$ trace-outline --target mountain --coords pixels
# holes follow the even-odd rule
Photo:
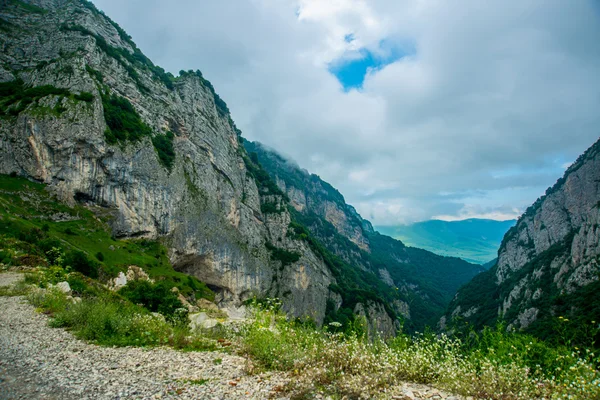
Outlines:
[[[231,118],[227,105],[200,71],[181,71],[176,78],[145,57],[125,31],[86,0],[30,0],[2,2],[0,6],[0,122],[0,174],[17,176],[40,183],[55,201],[85,207],[110,224],[111,239],[131,242],[157,240],[166,249],[160,265],[149,262],[142,265],[152,276],[155,268],[170,268],[196,278],[212,290],[218,304],[239,306],[248,299],[278,297],[290,317],[309,318],[318,325],[332,322],[353,325],[359,315],[366,318],[369,332],[390,336],[399,329],[399,317],[406,319],[405,329],[419,329],[437,320],[459,286],[479,272],[479,266],[405,246],[400,242],[373,232],[372,226],[347,205],[339,192],[319,178],[296,171],[275,182],[261,164],[269,159],[246,151],[241,133]],[[129,267],[109,255],[99,264],[101,278],[109,279]],[[295,187],[289,179],[300,179]]]
[[[506,322],[508,327],[530,332],[545,338],[560,335],[576,340],[577,336],[588,331],[593,335],[598,335],[596,320],[600,321],[600,218],[600,139],[573,163],[561,178],[519,218],[516,225],[509,230],[504,237],[499,251],[497,263],[488,271],[477,276],[457,293],[441,323],[450,326],[453,320],[464,320],[478,327],[493,324],[498,320]]]
[[[262,167],[250,158],[241,144],[241,133],[234,124],[226,104],[199,71],[183,71],[176,77],[155,65],[140,51],[127,33],[86,0],[3,1],[0,7],[0,173],[20,176],[43,184],[56,199],[71,205],[79,203],[109,218],[113,239],[159,239],[167,249],[168,260],[176,270],[196,277],[211,288],[218,303],[238,305],[251,298],[281,297],[285,311],[292,317],[310,317],[319,325],[325,318],[328,300],[337,304],[340,294],[333,289],[339,283],[331,268],[312,244],[312,237],[290,234],[291,215],[287,210],[287,198],[270,179]],[[373,299],[368,305],[364,296],[358,296],[353,307],[383,310],[383,303],[370,286],[364,286]],[[362,284],[353,275],[347,279],[354,289]],[[105,275],[117,273],[103,265]],[[140,266],[151,270],[153,263]],[[376,317],[374,312],[366,316],[371,320]]]
[[[430,220],[409,225],[389,226],[377,226],[376,229],[383,234],[402,240],[405,244],[425,249],[441,255],[459,257],[469,262],[480,264],[484,264],[497,257],[497,253],[504,235],[516,222],[515,220],[501,221],[482,219],[468,219],[459,221]]]
[[[367,272],[366,281],[378,279],[386,283],[381,292],[396,314],[403,316],[406,330],[422,329],[427,325],[433,325],[459,287],[483,270],[481,266],[468,263],[455,257],[443,257],[425,250],[405,246],[402,242],[376,232],[369,221],[364,220],[336,189],[316,175],[308,173],[294,162],[283,157],[275,151],[259,143],[244,140],[244,145],[250,156],[262,165],[290,200],[292,218],[307,227],[312,235],[342,263],[347,265],[346,269]],[[393,296],[385,295],[391,287]]]

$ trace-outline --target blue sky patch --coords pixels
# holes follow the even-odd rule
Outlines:
[[[379,43],[382,55],[375,53],[368,49],[364,48],[358,50],[358,57],[355,56],[350,58],[342,58],[331,63],[328,68],[329,72],[335,76],[342,85],[345,91],[362,88],[363,83],[368,70],[373,69],[378,70],[404,57],[415,53],[414,48],[405,49],[384,40]],[[355,38],[353,34],[349,34],[344,37],[346,42],[351,43]]]

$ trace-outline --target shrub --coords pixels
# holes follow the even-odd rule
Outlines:
[[[52,247],[52,248],[48,250],[45,252],[48,262],[52,265],[62,265],[64,261],[64,251],[59,247]]]
[[[159,133],[152,138],[152,142],[158,154],[160,162],[169,170],[171,170],[173,163],[175,159],[175,153],[173,145],[174,134],[170,131],[163,135]]]
[[[38,228],[31,228],[30,230],[22,231],[17,235],[18,239],[29,243],[35,244],[42,240],[46,238],[46,233],[42,230]]]
[[[79,94],[74,95],[75,100],[79,100],[87,102],[92,102],[94,99],[94,97],[92,93],[86,92],[82,92]]]
[[[86,70],[90,76],[96,79],[99,83],[103,83],[104,79],[103,75],[100,71],[96,70],[90,66],[88,65],[85,66]]]
[[[68,253],[65,258],[65,265],[70,266],[73,270],[81,273],[92,278],[98,278],[98,270],[99,268],[98,263],[88,258],[86,254],[81,251],[73,250]]]
[[[429,384],[463,395],[489,399],[558,398],[591,399],[600,396],[600,373],[597,369],[597,358],[590,352],[574,353],[564,348],[551,348],[524,335],[508,334],[503,330],[492,330],[470,337],[469,341],[430,334],[420,334],[413,337],[401,335],[387,343],[352,333],[344,335],[310,328],[290,321],[274,307],[267,303],[267,307],[254,308],[254,318],[241,329],[242,349],[263,367],[291,372],[296,377],[287,388],[293,398],[304,393],[314,393],[316,388],[340,397],[357,398],[371,398],[380,395],[383,389],[407,381]]]
[[[119,290],[119,293],[135,304],[141,304],[150,311],[154,312],[158,312],[170,318],[174,318],[177,309],[183,308],[183,305],[176,294],[171,291],[169,286],[163,282],[155,284],[145,280],[135,280],[127,283],[126,286]]]
[[[264,214],[272,214],[279,213],[283,212],[283,209],[278,208],[277,203],[271,202],[265,202],[261,204],[261,212]]]
[[[170,328],[164,319],[152,315],[140,307],[129,303],[120,303],[109,298],[104,298],[85,299],[79,303],[69,304],[68,307],[64,307],[55,314],[51,325],[55,327],[63,327],[70,328],[77,337],[100,344],[118,346],[138,345],[143,346],[167,344]]]
[[[51,314],[64,310],[68,303],[68,301],[65,294],[58,289],[48,290],[42,290],[38,289],[31,292],[28,296],[28,300],[35,306],[42,309],[45,312]]]
[[[301,257],[301,254],[297,252],[291,252],[284,249],[278,248],[271,244],[268,241],[265,245],[271,253],[271,259],[276,261],[280,261],[282,267],[284,267],[298,261]]]
[[[90,289],[84,278],[76,273],[71,273],[68,278],[67,281],[73,293],[81,296],[82,295],[90,291]]]
[[[11,265],[13,261],[14,260],[13,255],[10,251],[6,250],[2,249],[4,250],[0,250],[0,263],[8,265]]]
[[[102,101],[104,109],[104,115],[108,128],[105,134],[107,142],[111,144],[139,141],[143,136],[150,136],[152,132],[149,126],[143,123],[139,115],[128,100],[122,97],[114,95],[102,95]]]
[[[102,262],[103,260],[104,262],[104,256],[102,252],[97,252],[95,256],[98,260]]]

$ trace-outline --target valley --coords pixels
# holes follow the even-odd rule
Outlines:
[[[182,70],[176,75],[157,65],[140,50],[131,35],[88,0],[10,0],[0,3],[0,398],[561,399],[600,399],[600,140],[560,170],[566,172],[516,220],[423,221],[408,226],[387,225],[375,213],[375,227],[331,184],[304,167],[318,165],[319,157],[293,160],[256,140],[249,140],[236,124],[232,111],[201,70]],[[381,186],[382,203],[360,188],[347,198],[373,200],[373,204],[385,204],[388,188],[413,193],[421,184]],[[346,174],[356,182],[364,184],[372,170],[355,170]],[[349,97],[363,94],[362,90],[345,91]],[[239,112],[246,127],[249,111]],[[372,156],[354,154],[351,162]],[[504,179],[518,168],[497,174]],[[377,170],[383,180],[388,171]]]

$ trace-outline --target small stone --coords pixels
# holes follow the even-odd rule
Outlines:
[[[55,287],[65,294],[69,294],[71,293],[71,289],[69,283],[65,281],[63,281],[58,283],[57,283]]]

